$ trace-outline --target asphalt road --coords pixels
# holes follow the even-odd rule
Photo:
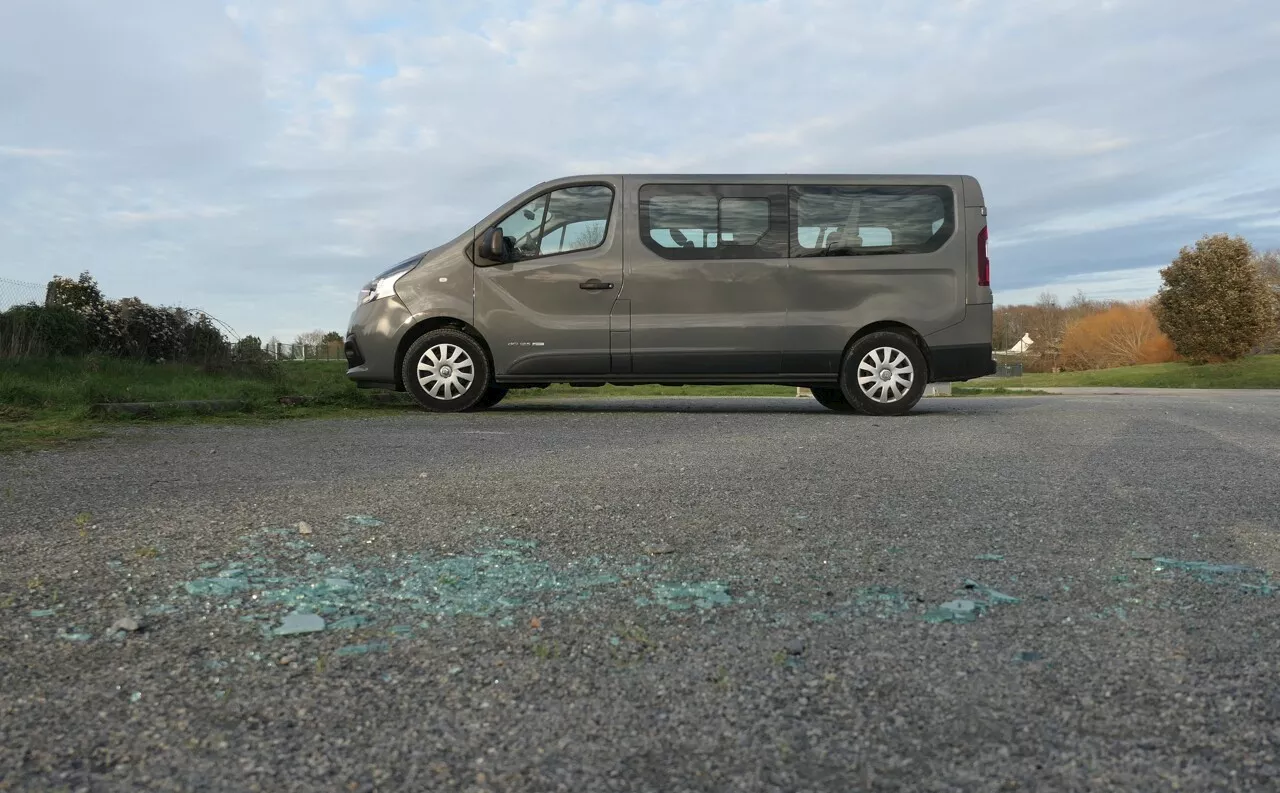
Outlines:
[[[1280,570],[1280,402],[1269,396],[926,399],[913,416],[887,420],[836,415],[798,399],[590,401],[513,404],[487,414],[143,429],[58,452],[0,458],[0,790],[605,790],[684,791],[1275,790],[1280,774]],[[324,631],[277,636],[290,612],[289,626],[325,621]],[[124,616],[138,620],[139,631],[109,630]]]

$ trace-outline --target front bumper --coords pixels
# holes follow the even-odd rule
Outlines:
[[[411,325],[412,315],[400,300],[393,296],[360,305],[352,314],[344,341],[344,355],[348,363],[347,377],[362,387],[394,388],[397,380],[397,357],[400,342]]]
[[[361,366],[365,363],[365,359],[359,348],[359,345],[355,334],[349,332],[344,341],[344,356],[348,364],[348,368],[355,368]]]

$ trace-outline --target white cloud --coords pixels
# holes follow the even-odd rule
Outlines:
[[[9,157],[13,158],[45,160],[50,159],[60,159],[73,156],[74,152],[65,149],[10,146],[0,146],[0,157]]]
[[[145,210],[113,210],[104,214],[107,220],[127,224],[139,224],[198,219],[207,219],[225,217],[236,214],[237,210],[231,207],[209,206],[197,206],[195,207],[168,207]]]
[[[275,0],[271,3],[141,0],[127,13],[87,0],[8,0],[0,6],[0,143],[0,276],[32,278],[88,263],[109,292],[174,303],[194,300],[242,331],[262,335],[345,323],[358,284],[386,264],[451,237],[511,195],[542,179],[573,172],[968,172],[980,177],[986,190],[1002,295],[1052,288],[1155,289],[1149,273],[1205,231],[1247,231],[1261,248],[1280,244],[1274,213],[1280,160],[1271,131],[1280,126],[1280,106],[1264,101],[1280,68],[1272,0],[1243,0],[1221,7],[1142,0],[1103,2],[993,0],[947,3],[856,0],[572,0],[441,2],[418,0]],[[262,278],[290,285],[286,298],[262,295]]]
[[[1064,304],[1079,292],[1094,300],[1136,300],[1151,296],[1158,290],[1160,284],[1159,267],[1148,267],[1127,270],[1079,274],[1033,287],[1006,290],[996,289],[994,297],[997,305],[1018,305],[1035,303],[1044,294],[1051,294]]]

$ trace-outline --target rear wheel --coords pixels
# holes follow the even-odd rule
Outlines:
[[[829,409],[836,412],[851,413],[856,411],[855,407],[849,402],[839,387],[811,387],[811,391],[814,397],[820,404]]]
[[[406,389],[424,409],[435,412],[456,412],[471,409],[485,399],[492,384],[488,357],[482,345],[472,336],[455,328],[441,328],[427,333],[410,345],[402,364],[402,377]]]
[[[840,376],[842,392],[851,404],[860,412],[872,415],[886,416],[907,414],[922,397],[928,376],[926,360],[918,345],[905,335],[891,331],[879,331],[860,338],[851,346],[843,362]]]
[[[499,403],[508,394],[508,389],[494,385],[487,389],[481,398],[470,410],[482,410],[490,408]]]

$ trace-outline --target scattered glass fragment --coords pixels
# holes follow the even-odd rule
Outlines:
[[[282,636],[316,632],[325,630],[325,622],[323,618],[316,614],[295,613],[286,616],[282,621],[280,626],[274,630],[275,635]]]

